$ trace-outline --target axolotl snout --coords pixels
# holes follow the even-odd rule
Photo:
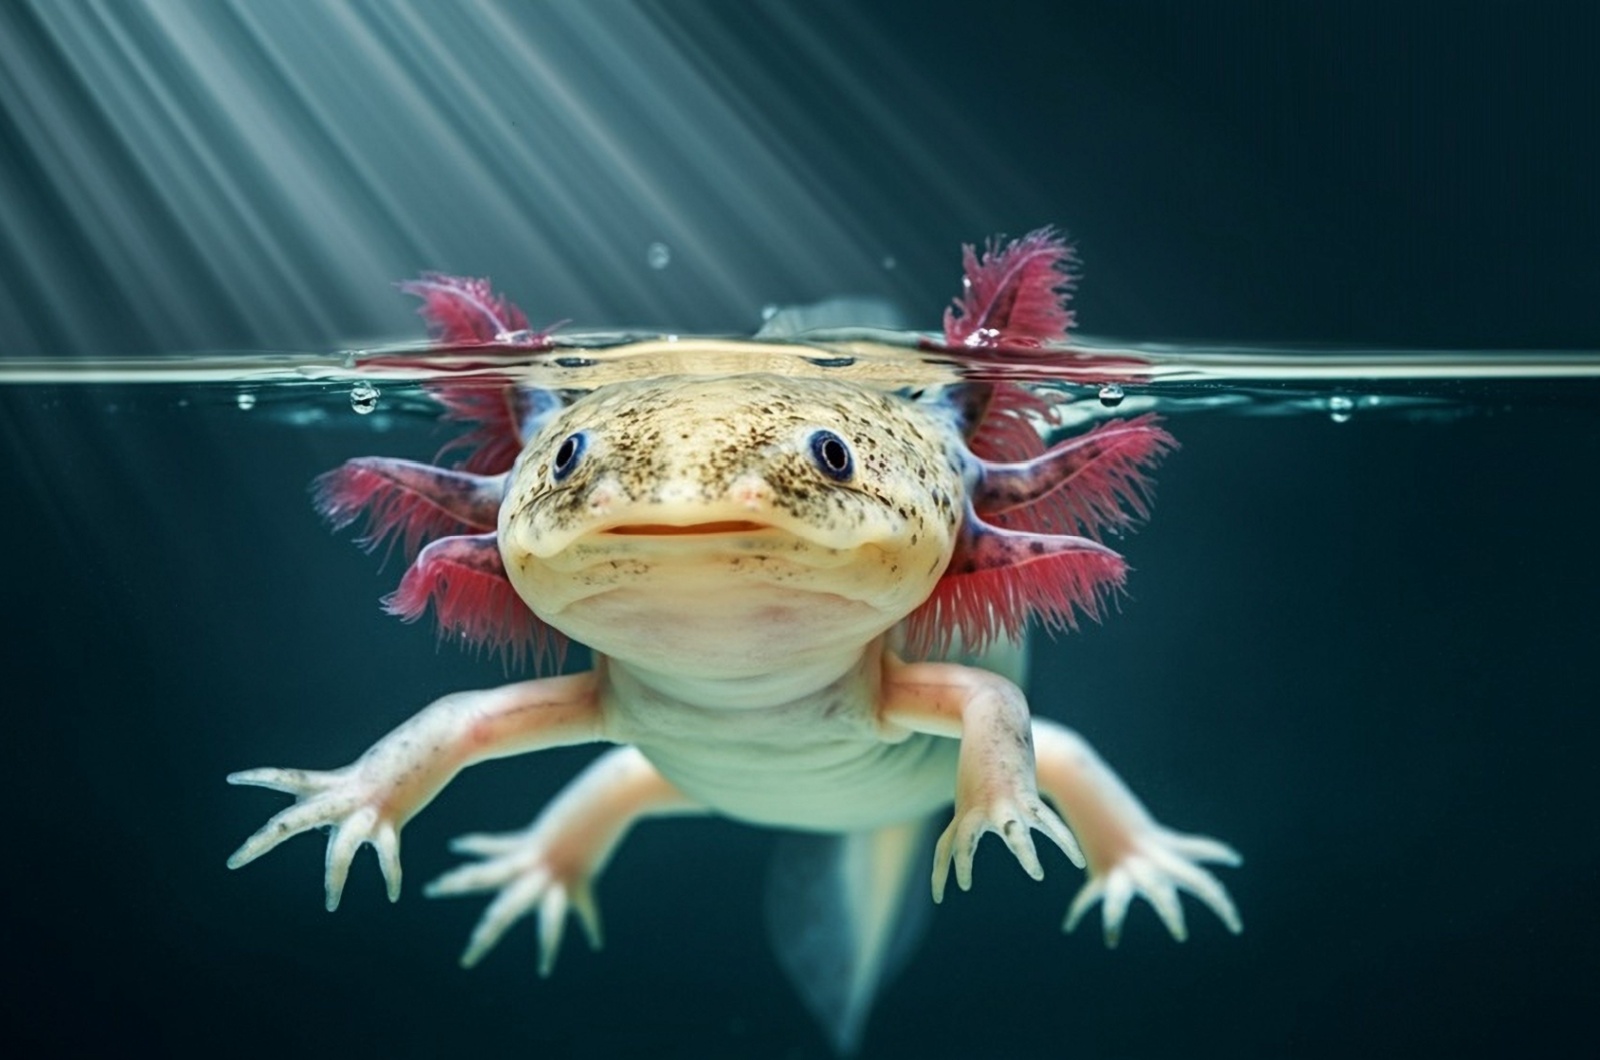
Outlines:
[[[1123,560],[1093,535],[1143,509],[1144,470],[1171,442],[1151,420],[1114,421],[1045,450],[1032,424],[1051,413],[997,384],[958,383],[909,393],[811,373],[762,370],[618,380],[561,402],[516,396],[502,407],[500,435],[464,470],[374,458],[353,461],[322,483],[323,510],[342,524],[367,511],[374,540],[397,534],[418,554],[390,607],[413,617],[431,604],[445,627],[493,642],[522,637],[546,648],[562,635],[592,648],[593,670],[444,697],[404,723],[349,766],[326,772],[258,768],[228,778],[297,796],[229,859],[237,868],[309,828],[328,828],[327,905],[336,907],[355,851],[373,845],[392,899],[400,893],[399,830],[465,766],[491,758],[588,741],[618,745],[598,758],[522,833],[463,837],[456,849],[479,858],[429,885],[429,894],[494,893],[462,960],[475,964],[521,916],[538,912],[542,971],[550,971],[570,911],[598,947],[601,929],[592,886],[619,840],[642,817],[704,813],[835,837],[807,848],[812,865],[794,869],[772,926],[781,961],[841,1052],[856,1047],[874,992],[910,943],[919,880],[928,880],[924,828],[953,801],[955,810],[933,848],[932,893],[941,900],[950,868],[965,890],[980,837],[993,831],[1032,877],[1044,876],[1032,833],[1039,832],[1090,874],[1065,918],[1069,928],[1098,900],[1113,944],[1133,896],[1145,896],[1177,939],[1186,934],[1178,891],[1192,892],[1236,932],[1240,923],[1225,889],[1202,864],[1238,862],[1224,843],[1163,828],[1076,733],[1030,714],[1010,661],[1029,618],[1062,626],[1122,581]],[[1052,234],[1039,233],[968,262],[967,297],[946,336],[969,346],[1037,343],[1065,330],[1057,289],[1064,250]],[[480,292],[496,337],[512,311]],[[460,341],[459,325],[436,309],[438,330]]]

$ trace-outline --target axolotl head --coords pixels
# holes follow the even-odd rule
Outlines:
[[[970,463],[952,410],[844,381],[750,374],[724,377],[670,377],[604,387],[580,398],[538,424],[511,472],[500,508],[497,538],[507,577],[537,618],[603,653],[651,667],[691,666],[731,675],[859,647],[902,620],[930,596],[957,548]]]
[[[851,380],[745,368],[774,353],[722,343],[713,352],[739,366],[720,376],[678,370],[611,381],[580,395],[479,375],[430,388],[450,419],[471,427],[441,453],[466,452],[453,468],[385,457],[358,457],[317,478],[314,503],[336,528],[367,520],[360,542],[369,549],[401,547],[409,567],[384,607],[410,622],[433,609],[441,634],[506,651],[511,660],[559,658],[564,633],[614,657],[711,676],[749,674],[860,646],[904,619],[896,644],[914,657],[1020,638],[1030,622],[1068,628],[1123,583],[1127,564],[1099,538],[1128,527],[1148,511],[1150,466],[1175,444],[1152,415],[1106,423],[1046,447],[1046,436],[1063,424],[1064,394],[974,372],[940,385],[926,400]],[[1043,228],[1016,240],[963,248],[963,290],[944,315],[944,344],[978,363],[1042,351],[1043,365],[1067,338],[1071,251],[1059,233]],[[422,313],[441,345],[556,350],[551,331],[528,331],[526,316],[481,280],[429,274],[402,287],[423,299]]]
[[[449,395],[450,407],[482,425],[466,437],[477,447],[463,467],[449,468],[384,457],[359,457],[318,478],[316,504],[337,527],[367,516],[366,547],[400,544],[412,560],[386,609],[410,621],[434,609],[441,632],[477,644],[558,659],[564,635],[639,666],[686,669],[701,677],[769,675],[812,663],[826,669],[904,619],[895,643],[917,658],[1019,637],[1031,620],[1053,628],[1075,625],[1075,612],[1095,615],[1103,594],[1121,585],[1127,565],[1096,538],[1145,514],[1148,492],[1145,469],[1174,443],[1150,416],[1106,423],[1045,449],[1029,414],[1047,422],[1053,410],[1016,386],[961,383],[914,397],[851,380],[747,372],[721,376],[673,374],[609,383],[561,404],[554,394],[500,386]]]

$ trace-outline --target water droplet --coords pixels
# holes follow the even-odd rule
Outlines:
[[[379,390],[368,381],[359,381],[352,387],[349,397],[352,409],[358,414],[365,415],[372,413],[377,407],[380,394]]]
[[[671,249],[663,242],[653,242],[648,246],[646,259],[650,268],[657,270],[665,269],[671,263]]]
[[[247,391],[241,391],[236,398],[236,404],[239,409],[248,411],[254,407],[257,399],[254,393]]]
[[[897,260],[891,255],[887,255],[882,258],[881,264],[883,269],[887,271],[892,271],[897,268]]]
[[[768,303],[761,308],[761,317],[763,321],[771,320],[779,311],[779,306],[774,303]]]
[[[1354,406],[1353,402],[1349,397],[1342,395],[1334,395],[1328,399],[1327,406],[1329,410],[1331,419],[1336,423],[1343,423],[1350,420]]]
[[[1098,393],[1099,400],[1104,407],[1113,408],[1121,404],[1125,397],[1125,393],[1120,385],[1113,383],[1102,385]]]

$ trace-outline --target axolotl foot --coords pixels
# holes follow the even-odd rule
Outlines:
[[[1133,897],[1145,897],[1175,940],[1184,941],[1188,932],[1178,892],[1186,890],[1214,912],[1231,932],[1241,932],[1241,921],[1225,887],[1203,865],[1207,863],[1236,866],[1242,859],[1231,847],[1213,838],[1176,832],[1160,824],[1084,740],[1072,731],[1047,720],[1035,719],[1034,729],[1039,785],[1062,810],[1082,844],[1087,858],[1090,877],[1073,899],[1062,927],[1071,932],[1097,901],[1101,901],[1104,936],[1109,946],[1116,946]]]
[[[1084,867],[1085,858],[1071,832],[1057,814],[1039,798],[1030,779],[1013,790],[1009,787],[992,790],[982,797],[958,800],[954,817],[939,838],[935,848],[931,891],[935,902],[942,902],[950,869],[953,863],[958,886],[964,891],[971,889],[973,861],[978,844],[984,834],[991,832],[998,834],[1026,873],[1035,880],[1043,880],[1044,874],[1032,836],[1034,830],[1040,831],[1052,841],[1079,867]]]
[[[430,898],[498,891],[480,919],[460,960],[463,967],[474,967],[518,920],[536,910],[538,915],[540,976],[550,975],[562,940],[568,909],[576,913],[592,949],[601,949],[602,937],[598,907],[593,896],[590,866],[560,860],[543,819],[527,829],[513,833],[463,835],[452,842],[451,849],[458,853],[478,856],[484,860],[462,865],[427,885],[425,892]]]
[[[296,796],[296,803],[279,812],[249,838],[228,859],[228,868],[241,868],[298,834],[317,828],[331,829],[325,864],[326,909],[333,911],[338,907],[353,859],[362,844],[375,848],[390,902],[399,899],[401,884],[399,834],[403,820],[385,778],[357,763],[339,770],[319,771],[263,767],[229,774],[229,784],[264,787]]]
[[[1151,822],[1151,827],[1134,836],[1128,849],[1108,865],[1093,871],[1072,902],[1062,928],[1071,932],[1096,901],[1103,901],[1102,913],[1104,936],[1108,946],[1116,947],[1127,911],[1134,896],[1142,896],[1150,903],[1174,939],[1183,941],[1188,933],[1178,891],[1187,891],[1209,907],[1235,935],[1242,930],[1240,919],[1226,888],[1200,863],[1208,862],[1237,867],[1242,859],[1232,848],[1212,838],[1173,832]]]
[[[537,911],[540,975],[550,975],[562,940],[568,911],[575,913],[592,948],[601,949],[603,932],[592,886],[630,826],[641,817],[705,812],[663,778],[636,748],[620,746],[597,759],[557,795],[529,828],[514,833],[465,835],[454,841],[452,850],[484,859],[458,867],[428,885],[426,892],[431,898],[498,891],[480,919],[460,960],[464,968],[476,965],[520,919]]]

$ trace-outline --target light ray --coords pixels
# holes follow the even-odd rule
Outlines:
[[[753,329],[766,303],[811,301],[840,292],[906,297],[926,275],[949,276],[948,264],[886,271],[883,261],[946,263],[953,239],[987,235],[993,201],[1024,210],[1030,197],[977,130],[958,127],[936,86],[844,4],[673,4],[395,0],[383,3],[298,4],[264,0],[150,0],[143,2],[21,0],[0,18],[0,115],[20,149],[0,170],[0,221],[9,289],[40,296],[0,298],[0,356],[143,354],[205,348],[325,348],[413,329],[408,305],[387,285],[428,268],[490,276],[544,318],[689,331]],[[670,266],[651,268],[645,250],[657,241],[670,248]],[[1035,200],[1028,224],[1048,212]]]

